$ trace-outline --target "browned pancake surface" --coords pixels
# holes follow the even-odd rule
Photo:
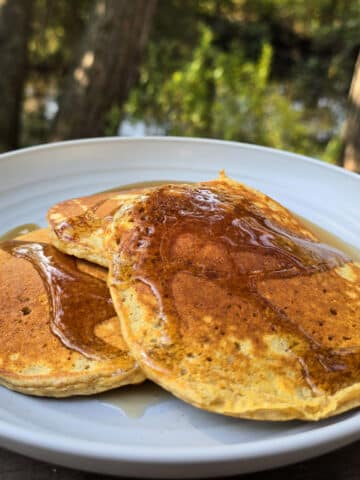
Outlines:
[[[124,202],[134,197],[142,192],[142,189],[131,189],[129,190],[108,192],[67,200],[54,205],[48,212],[47,216],[51,232],[50,235],[52,244],[62,251],[69,254],[76,256],[106,267],[109,266],[105,252],[104,240],[106,235],[106,229],[111,222],[114,214]]]
[[[43,281],[38,272],[31,263],[23,258],[16,258],[0,248],[0,303],[1,307],[0,320],[0,335],[2,339],[0,347],[0,383],[15,390],[36,395],[57,396],[67,396],[77,394],[90,394],[130,383],[136,383],[143,380],[143,376],[129,352],[125,344],[120,331],[117,317],[113,313],[95,328],[95,335],[105,344],[112,348],[116,355],[99,358],[91,358],[66,347],[50,329],[50,307],[48,294]],[[43,229],[18,238],[29,242],[49,242],[48,231]],[[103,279],[104,273],[99,267],[79,261],[79,269],[94,277]]]
[[[223,177],[216,181],[193,185],[159,187],[116,213],[109,236],[108,247],[112,255],[110,269],[111,291],[116,308],[121,320],[123,334],[133,354],[149,377],[181,398],[199,407],[229,415],[260,419],[319,419],[360,405],[360,267],[339,251],[323,244],[283,207],[268,197],[250,188]]]

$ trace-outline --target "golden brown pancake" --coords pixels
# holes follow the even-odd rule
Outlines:
[[[180,398],[200,408],[232,416],[265,420],[307,419],[315,421],[360,405],[360,266],[339,251],[323,244],[287,210],[269,197],[248,187],[221,176],[219,180],[192,185],[170,185],[157,188],[120,209],[116,215],[108,234],[108,249],[111,254],[109,284],[114,304],[121,320],[122,332],[131,351],[148,377]]]
[[[104,241],[106,234],[106,229],[111,222],[114,214],[124,202],[136,197],[143,190],[139,189],[132,189],[117,192],[111,191],[90,196],[77,198],[64,201],[57,204],[50,209],[47,217],[51,231],[50,235],[52,244],[60,250],[64,252],[100,265],[107,267],[109,263],[105,254]]]
[[[48,231],[44,229],[17,238],[15,242],[3,242],[0,249],[0,333],[2,340],[0,347],[0,383],[7,387],[27,394],[60,397],[81,394],[92,394],[124,385],[143,381],[144,377],[123,341],[118,321],[103,279],[105,274],[102,268],[75,259],[56,251],[49,243]],[[32,259],[42,257],[41,264]],[[55,325],[56,335],[53,330],[55,316],[57,320]],[[43,275],[48,275],[48,281],[44,280]],[[60,295],[53,295],[58,288]],[[93,322],[88,325],[83,319]]]

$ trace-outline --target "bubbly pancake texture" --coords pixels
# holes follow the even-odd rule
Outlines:
[[[115,307],[120,317],[124,337],[132,353],[148,377],[187,402],[204,409],[231,416],[267,420],[307,419],[315,421],[360,405],[360,265],[352,262],[346,255],[333,248],[320,243],[289,211],[262,193],[221,176],[218,180],[191,185],[171,185],[159,187],[117,212],[109,232],[108,247],[111,254],[109,285]]]
[[[0,334],[2,340],[0,344],[0,384],[14,390],[33,395],[60,397],[92,394],[124,385],[143,381],[144,377],[137,364],[130,354],[121,334],[119,323],[104,281],[105,272],[99,267],[63,254],[50,245],[48,230],[42,229],[23,236],[13,241],[0,243]],[[56,316],[57,331],[53,331],[53,320]],[[60,296],[53,295],[57,288]]]
[[[63,201],[53,206],[48,212],[47,218],[51,231],[50,235],[51,239],[51,243],[63,252],[95,263],[102,266],[107,267],[108,263],[107,257],[105,253],[104,241],[106,234],[106,229],[111,222],[114,214],[124,202],[136,198],[136,195],[142,192],[142,189],[132,189],[130,190],[105,192],[90,196],[77,198]]]

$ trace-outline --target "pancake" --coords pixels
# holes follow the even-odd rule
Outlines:
[[[48,230],[42,229],[17,238],[15,242],[2,242],[0,250],[0,333],[2,340],[0,347],[0,384],[17,391],[33,395],[56,397],[93,394],[124,385],[141,382],[145,378],[125,345],[104,279],[106,272],[101,268],[73,258],[56,251],[49,243]],[[40,257],[42,262],[34,261]]]
[[[284,420],[295,419],[318,420],[358,406],[360,402],[360,266],[338,250],[323,244],[285,208],[267,196],[222,175],[218,180],[191,185],[171,185],[159,187],[117,211],[108,233],[107,246],[110,256],[109,286],[116,310],[121,320],[122,332],[129,348],[148,378],[194,406],[230,416],[263,420]]]
[[[107,226],[111,223],[113,215],[125,201],[131,200],[144,190],[140,189],[132,189],[117,192],[111,191],[89,196],[72,199],[61,202],[53,206],[48,212],[47,217],[51,232],[51,243],[63,252],[89,261],[105,267],[109,266],[103,242],[105,238]]]

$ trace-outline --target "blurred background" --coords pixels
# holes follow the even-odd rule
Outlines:
[[[206,137],[254,143],[310,155],[360,172],[360,0],[21,0],[0,0],[0,150],[4,151],[57,140],[113,135],[173,135]]]

